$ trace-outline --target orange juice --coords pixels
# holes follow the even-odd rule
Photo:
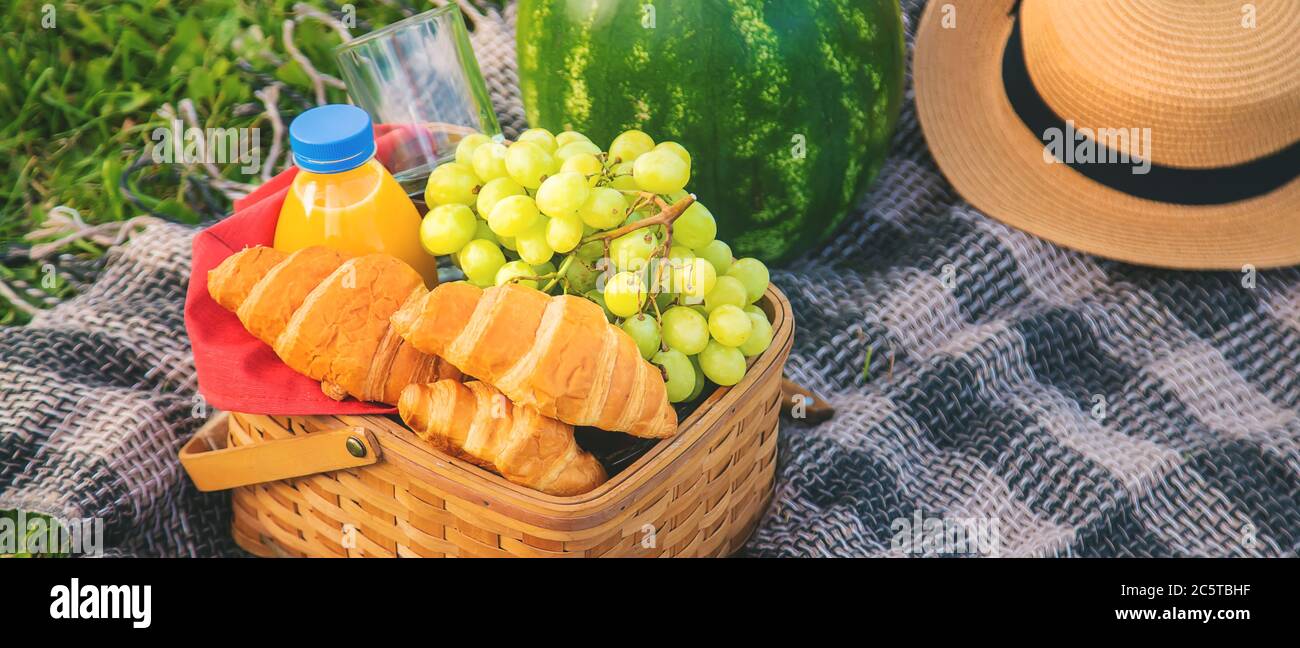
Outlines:
[[[419,242],[420,217],[415,206],[396,181],[378,161],[371,159],[358,168],[327,175],[300,171],[294,180],[281,212],[275,235],[274,248],[288,252],[314,245],[323,245],[354,255],[380,252],[400,258],[418,271],[429,285],[434,285],[437,273],[436,258],[425,252]]]
[[[290,128],[290,142],[299,171],[292,184],[280,213],[273,246],[288,253],[311,245],[324,245],[352,255],[383,253],[400,258],[418,271],[430,286],[436,283],[437,261],[422,248],[419,240],[420,216],[414,204],[394,178],[374,157],[374,139],[368,115],[355,106],[332,105],[311,109],[295,119]]]

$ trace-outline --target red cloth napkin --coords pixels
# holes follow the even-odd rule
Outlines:
[[[248,333],[235,315],[218,305],[207,291],[207,274],[233,253],[255,245],[272,245],[278,216],[297,168],[292,167],[273,178],[250,195],[236,202],[233,215],[201,232],[193,239],[191,271],[185,305],[185,323],[192,345],[200,393],[209,404],[221,410],[274,415],[384,414],[396,412],[395,408],[351,399],[336,401],[324,395],[318,382],[296,372],[283,363],[270,347]],[[406,132],[403,127],[376,126],[378,159],[383,162]]]

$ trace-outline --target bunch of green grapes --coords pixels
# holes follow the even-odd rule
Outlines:
[[[748,359],[761,354],[771,344],[773,329],[764,311],[756,305],[769,286],[769,270],[756,258],[734,258],[728,244],[718,239],[714,216],[686,190],[691,170],[691,154],[677,142],[658,142],[636,129],[621,133],[605,151],[579,132],[554,133],[538,128],[526,131],[512,144],[475,133],[460,140],[453,161],[441,165],[431,173],[424,197],[430,208],[419,233],[425,249],[433,255],[451,255],[470,283],[483,287],[516,282],[551,293],[580,295],[602,306],[607,318],[629,334],[645,358],[662,368],[670,402],[682,402],[697,399],[709,381],[725,387],[739,383],[746,373]]]

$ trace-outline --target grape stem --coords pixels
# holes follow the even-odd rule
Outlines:
[[[575,258],[574,254],[570,254],[565,257],[556,271],[542,275],[532,276],[517,276],[509,278],[508,283],[519,283],[525,281],[532,281],[537,282],[550,281],[545,286],[540,289],[544,292],[549,292],[555,285],[566,277],[568,270]]]
[[[545,285],[542,292],[549,292],[561,278],[565,277],[575,257],[574,255],[570,254],[564,258],[550,282]]]
[[[671,245],[673,224],[697,199],[694,194],[689,194],[671,205],[658,195],[650,192],[638,192],[638,196],[629,210],[630,214],[646,204],[655,204],[660,210],[658,214],[606,232],[594,234],[583,239],[580,245],[602,240],[605,258],[609,257],[610,242],[620,237],[641,229],[663,225],[666,236],[665,242],[652,252],[651,259],[666,255]],[[658,298],[658,285],[649,295],[648,301],[653,302]],[[645,312],[646,304],[644,301],[638,309],[638,315]],[[657,303],[655,303],[656,321],[661,320]]]
[[[683,214],[696,200],[696,195],[690,194],[670,205],[656,195],[643,193],[642,197],[648,196],[662,210],[657,214],[612,230],[591,235],[582,240],[581,245],[595,241],[603,241],[607,244],[611,241],[634,231],[659,225],[669,226]]]

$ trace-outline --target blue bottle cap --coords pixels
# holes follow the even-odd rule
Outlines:
[[[351,105],[341,104],[331,104],[310,109],[296,117],[291,123],[289,130],[289,139],[295,162],[303,170],[320,173],[336,173],[359,167],[374,155],[376,149],[371,119],[364,109]]]

